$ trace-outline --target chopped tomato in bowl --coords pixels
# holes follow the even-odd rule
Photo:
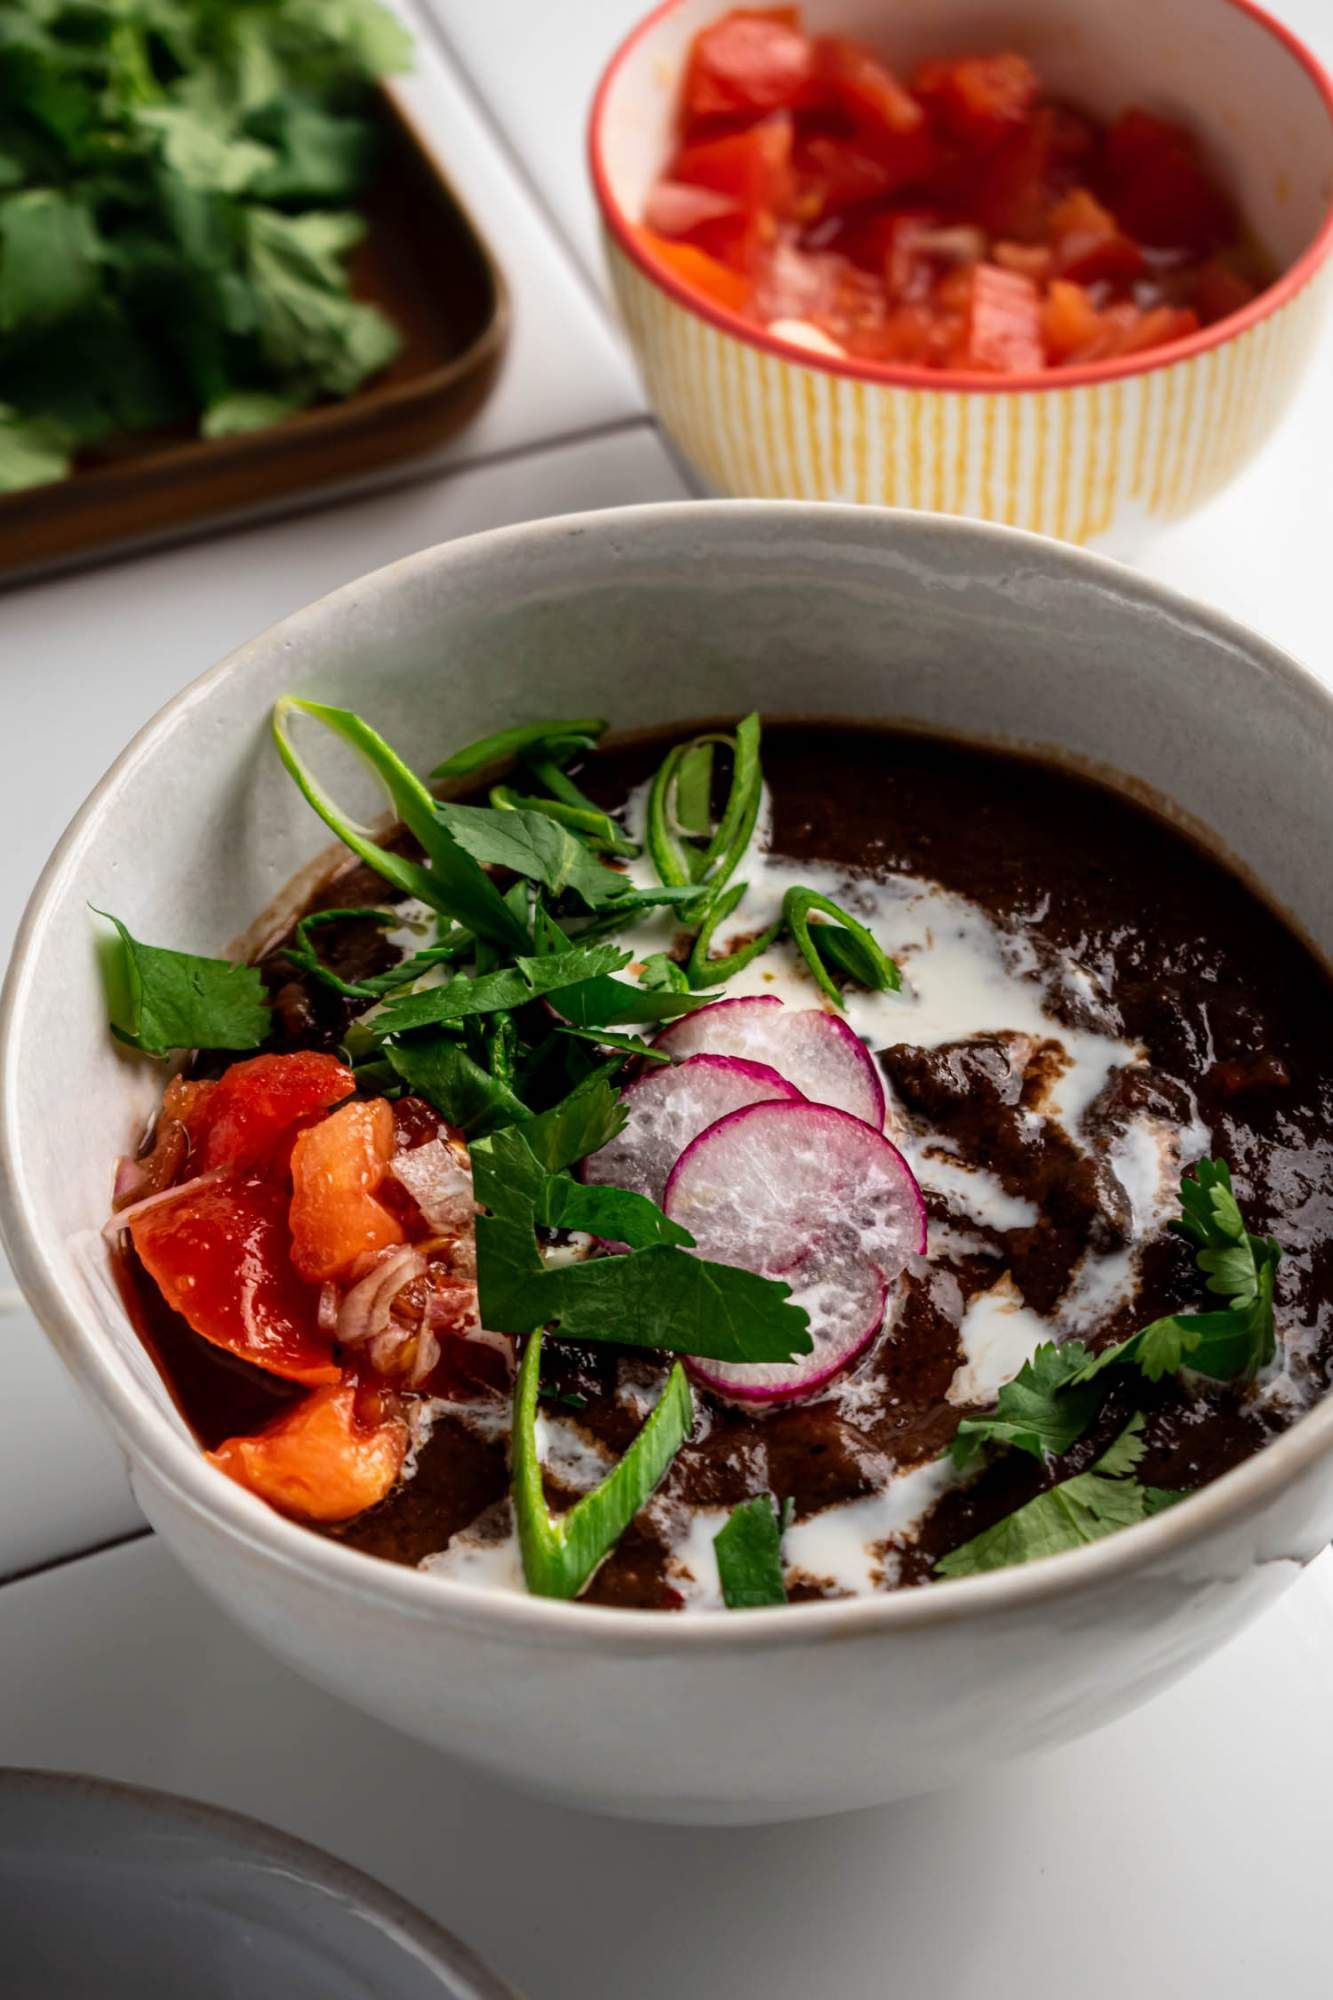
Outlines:
[[[1175,343],[1242,310],[1269,284],[1273,270],[1189,128],[1134,104],[1106,123],[1051,91],[1030,59],[1009,48],[955,51],[899,72],[885,51],[840,34],[807,33],[795,8],[732,9],[696,32],[683,70],[673,146],[636,223],[638,249],[696,296],[782,339],[831,358],[1003,378],[1070,369]]]

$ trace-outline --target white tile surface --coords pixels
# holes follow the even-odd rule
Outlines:
[[[309,515],[19,589],[0,598],[0,648],[5,694],[5,742],[22,752],[8,759],[0,811],[0,951],[6,954],[29,890],[63,826],[129,737],[179,687],[246,638],[346,580],[435,542],[513,521],[585,508],[684,496],[686,490],[650,429],[637,425],[617,433],[474,468],[465,475],[413,485]],[[120,1534],[137,1520],[116,1454],[90,1419],[25,1307],[6,1313],[0,1297],[0,1336],[7,1350],[6,1394],[0,1401],[0,1577]],[[9,1282],[0,1258],[0,1291]]]
[[[0,1760],[85,1770],[190,1793],[270,1819],[370,1870],[453,1927],[535,2000],[878,2000],[923,1993],[935,2000],[1122,2000],[1131,1990],[1149,2000],[1325,2000],[1331,1986],[1324,1914],[1333,1830],[1333,1714],[1328,1701],[1328,1662],[1333,1653],[1333,1557],[1325,1556],[1263,1622],[1167,1696],[1090,1740],[933,1799],[795,1827],[716,1832],[633,1827],[520,1800],[468,1775],[310,1688],[256,1650],[193,1587],[153,1538],[0,1591]]]
[[[499,380],[486,404],[457,439],[424,464],[461,464],[634,416],[644,407],[637,381],[602,305],[551,230],[511,157],[431,33],[408,4],[400,8],[418,36],[414,73],[395,81],[395,88],[419,128],[442,160],[455,188],[489,242],[510,288],[512,316],[509,344]]]

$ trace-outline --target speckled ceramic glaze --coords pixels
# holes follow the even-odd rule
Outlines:
[[[1051,91],[1108,119],[1129,104],[1145,104],[1189,122],[1284,275],[1247,309],[1215,327],[1143,355],[1020,377],[822,360],[689,290],[637,231],[647,193],[668,156],[681,74],[693,33],[725,10],[724,0],[666,0],[627,38],[606,71],[591,114],[590,160],[614,289],[651,400],[684,454],[721,493],[855,501],[930,509],[1017,525],[1120,554],[1207,500],[1251,459],[1288,405],[1309,359],[1328,292],[1333,233],[1333,85],[1309,51],[1249,0],[1121,0],[1113,7],[1059,0],[917,0],[803,0],[802,17],[812,31],[856,35],[876,46],[907,76],[923,57],[1011,47],[1031,57]]]
[[[8,1251],[38,1316],[126,1453],[141,1506],[204,1586],[278,1656],[346,1699],[506,1779],[590,1808],[683,1821],[756,1821],[835,1811],[937,1786],[1110,1720],[1187,1670],[1277,1595],[1333,1532],[1333,1404],[1323,1404],[1269,1449],[1171,1511],[1075,1555],[883,1598],[681,1619],[495,1594],[372,1560],[286,1521],[206,1465],[126,1319],[96,1233],[108,1210],[113,1164],[155,1106],[162,1080],[154,1066],[119,1052],[106,1031],[88,903],[114,908],[142,938],[213,952],[239,933],[326,840],[270,747],[268,709],[287,689],[354,706],[427,766],[450,746],[527,715],[606,713],[629,728],[747,709],[905,722],[1053,750],[1162,794],[1234,856],[1327,954],[1333,947],[1333,873],[1314,862],[1333,846],[1333,699],[1303,671],[1256,637],[1115,565],[1025,535],[922,515],[772,503],[630,509],[508,529],[426,552],[347,587],[256,639],[181,694],[131,744],[65,835],[29,906],[5,990],[1,1194]],[[349,805],[377,805],[340,766]]]
[[[335,1858],[249,1818],[166,1794],[64,1773],[6,1770],[0,1772],[0,1906],[5,2000],[221,2000],[437,2000],[518,2000],[464,1946],[397,1896]]]

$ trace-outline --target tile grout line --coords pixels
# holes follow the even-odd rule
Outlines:
[[[520,181],[526,195],[543,220],[566,260],[572,265],[586,295],[590,298],[602,320],[623,338],[623,329],[594,273],[546,199],[534,175],[480,89],[470,67],[458,51],[431,0],[401,0],[407,10],[465,86],[469,99],[491,138]]]
[[[145,1526],[19,1569],[0,1576],[0,1590],[9,1585],[34,1580],[50,1573],[153,1537],[155,1532],[149,1525]]]

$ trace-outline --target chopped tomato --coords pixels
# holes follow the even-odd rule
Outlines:
[[[687,286],[735,312],[743,312],[750,298],[751,286],[745,277],[692,244],[660,237],[645,229],[640,232],[643,241],[656,257],[670,266]]]
[[[1122,231],[1113,215],[1085,188],[1077,188],[1064,198],[1051,212],[1049,225],[1053,244],[1055,268],[1061,276],[1086,284],[1101,281],[1130,282],[1142,275],[1147,265],[1142,247]]]
[[[1256,287],[1247,279],[1215,258],[1201,266],[1194,277],[1192,287],[1192,303],[1203,325],[1213,324],[1241,310],[1256,297]]]
[[[408,1444],[408,1428],[402,1417],[385,1409],[375,1397],[367,1411],[353,1383],[318,1389],[257,1436],[231,1438],[206,1456],[214,1466],[280,1511],[298,1519],[330,1523],[346,1520],[378,1504],[392,1489],[401,1472]]]
[[[683,105],[686,123],[745,114],[754,116],[794,106],[803,96],[811,74],[811,45],[799,28],[796,8],[736,9],[697,33],[690,51],[683,89]]]
[[[1051,282],[1041,309],[1042,335],[1051,358],[1057,361],[1067,360],[1086,349],[1098,338],[1101,328],[1100,316],[1089,294],[1081,284],[1057,278]]]
[[[690,145],[677,154],[670,178],[727,197],[735,206],[731,213],[694,227],[690,238],[708,254],[737,270],[752,271],[759,255],[776,237],[778,219],[790,207],[795,191],[792,170],[792,125],[789,115],[779,113],[744,131]]]
[[[1041,338],[1040,294],[1034,282],[1020,274],[981,262],[959,276],[965,285],[962,340],[954,364],[964,368],[1016,373],[1039,369],[1046,363]]]
[[[924,63],[915,76],[912,89],[950,137],[970,147],[989,150],[1027,123],[1037,104],[1040,80],[1024,57],[1011,52]]]
[[[891,160],[901,156],[902,142],[922,140],[927,122],[922,108],[882,61],[864,45],[843,37],[825,36],[814,43],[815,78],[811,95],[817,107],[842,114],[861,144]],[[914,148],[909,158],[924,165],[928,153]]]
[[[660,235],[673,238],[685,238],[705,225],[738,217],[741,211],[735,198],[705,188],[663,178],[651,192],[645,210],[644,220],[648,229]]]
[[[1216,249],[1235,234],[1235,216],[1230,202],[1205,171],[1193,139],[1183,128],[1139,109],[1129,109],[1115,122],[1107,138],[1105,167],[1109,204],[1124,230],[1147,245],[1202,254]]]
[[[222,1166],[250,1169],[266,1160],[299,1121],[355,1094],[356,1082],[352,1072],[332,1056],[311,1050],[285,1054],[264,1054],[231,1066],[187,1119],[196,1150],[200,1172]]]
[[[1254,296],[1263,270],[1225,193],[1211,181],[1193,139],[1178,125],[1133,109],[1109,127],[1044,91],[1032,64],[1016,51],[964,52],[923,63],[906,89],[882,51],[840,34],[803,37],[796,11],[740,9],[696,36],[682,104],[681,148],[646,204],[647,241],[692,289],[757,323],[815,341],[822,335],[854,358],[924,367],[1027,372],[1131,354],[1235,313]]]
[[[187,1185],[180,1194],[132,1218],[129,1227],[136,1252],[167,1303],[203,1338],[269,1373],[298,1382],[318,1385],[339,1379],[330,1341],[317,1330],[318,1293],[292,1269],[286,1189],[252,1174],[228,1174],[210,1183]]]
[[[391,1105],[385,1099],[352,1101],[300,1133],[291,1153],[293,1191],[290,1206],[293,1267],[300,1276],[316,1284],[339,1278],[359,1256],[403,1242],[405,1233],[400,1223],[374,1196],[394,1152],[394,1119]]]

